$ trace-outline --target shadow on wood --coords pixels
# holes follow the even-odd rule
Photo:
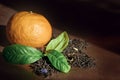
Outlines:
[[[6,37],[5,26],[1,25],[0,26],[0,38],[1,36],[0,41],[0,45],[4,47],[9,45],[10,44],[7,39]]]

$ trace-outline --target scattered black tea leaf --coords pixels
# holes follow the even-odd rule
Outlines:
[[[64,55],[67,59],[69,64],[73,67],[77,67],[86,69],[87,68],[91,68],[95,66],[96,64],[95,59],[87,54],[85,51],[86,51],[88,44],[86,41],[79,39],[71,39],[69,42],[68,46],[67,47],[63,52]],[[30,65],[33,70],[34,73],[41,76],[46,77],[48,77],[52,75],[52,74],[56,74],[60,72],[54,68],[55,67],[51,65],[47,57],[46,56],[44,57],[43,58],[39,60],[34,63],[33,63]]]
[[[59,71],[54,68],[51,64],[46,56],[44,57],[43,58],[39,60],[34,63],[33,62],[30,66],[33,70],[34,73],[41,76],[46,77],[50,76],[54,73],[58,73]]]
[[[72,39],[74,40],[70,40],[70,41],[67,48],[63,51],[63,54],[67,57],[68,61],[71,65],[71,66],[75,67],[86,68],[90,68],[94,66],[95,66],[95,59],[87,55],[88,54],[84,51],[87,49],[88,43],[86,41],[78,39]]]

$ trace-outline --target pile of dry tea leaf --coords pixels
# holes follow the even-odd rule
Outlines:
[[[72,67],[77,67],[87,69],[85,68],[90,68],[95,66],[95,59],[87,55],[88,54],[84,51],[86,50],[88,45],[86,41],[78,39],[71,39],[69,42],[69,43],[67,47],[63,52],[63,53],[66,57],[69,63]],[[48,57],[43,57],[43,58],[34,63],[33,63],[29,66],[32,68],[34,73],[38,75],[40,75],[46,77],[50,76],[55,73],[56,73],[60,72],[57,70],[52,66],[47,58]]]
[[[84,51],[87,49],[88,43],[86,41],[78,39],[72,39],[74,40],[70,40],[68,47],[63,51],[63,54],[67,57],[68,61],[71,65],[71,66],[75,67],[86,68],[90,68],[94,66],[95,66],[95,59],[87,55],[88,54]]]
[[[46,77],[50,76],[54,73],[57,73],[59,71],[57,70],[52,66],[47,57],[43,57],[43,58],[34,63],[33,62],[30,66],[33,70],[34,73],[41,76]]]

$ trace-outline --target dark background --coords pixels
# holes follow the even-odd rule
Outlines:
[[[118,0],[0,0],[0,4],[1,3],[7,6],[16,10],[17,11],[22,11],[24,10],[36,12],[44,15],[50,22],[52,26],[59,29],[69,31],[67,32],[74,34],[72,35],[77,35],[82,37],[87,40],[91,41],[93,43],[109,49],[114,51],[119,52],[120,46],[119,48],[120,40],[120,5],[119,7],[120,1]],[[109,48],[108,47],[109,45]]]
[[[22,11],[24,10],[36,12],[40,13],[47,17],[51,22],[51,23],[53,26],[63,28],[68,27],[71,29],[75,29],[83,32],[84,30],[87,34],[89,31],[89,34],[100,35],[104,36],[109,35],[119,35],[120,33],[119,28],[120,24],[120,20],[119,5],[116,4],[107,0],[101,1],[103,0],[98,1],[92,0],[57,0],[1,0],[0,2],[18,11]],[[116,0],[114,0],[115,3]],[[108,1],[110,2],[107,2]],[[57,23],[57,26],[56,25]],[[76,29],[77,28],[79,29]]]

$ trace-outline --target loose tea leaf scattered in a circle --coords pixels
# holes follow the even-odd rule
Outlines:
[[[88,55],[86,52],[88,44],[86,41],[79,39],[71,39],[69,42],[68,46],[67,47],[63,52],[63,54],[67,59],[69,64],[73,67],[84,68],[84,69],[91,68],[95,66],[95,59]],[[44,57],[38,61],[32,64],[31,65],[32,68],[34,73],[38,75],[43,75],[41,76],[47,77],[51,76],[53,74],[59,73],[59,71],[54,68],[55,67],[51,65],[47,57],[46,56]],[[45,73],[41,72],[41,70],[46,71],[47,69],[47,72]]]

